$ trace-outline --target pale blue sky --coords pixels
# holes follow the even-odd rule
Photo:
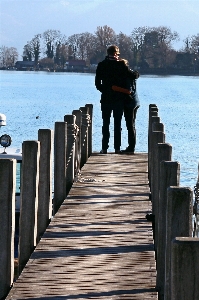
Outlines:
[[[68,37],[73,34],[87,32],[94,33],[97,27],[106,25],[112,28],[117,34],[120,32],[130,35],[133,29],[137,27],[147,26],[151,27],[156,26],[167,26],[173,31],[177,31],[181,39],[181,43],[176,44],[174,48],[179,49],[182,44],[183,39],[189,36],[199,34],[199,0],[0,0],[0,46],[16,47],[20,55],[22,55],[24,45],[36,35],[50,29],[59,30]]]

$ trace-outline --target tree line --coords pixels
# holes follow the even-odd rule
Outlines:
[[[170,28],[164,26],[154,27],[140,27],[133,29],[129,36],[121,32],[118,34],[110,27],[106,25],[104,26],[98,26],[94,34],[87,32],[71,35],[68,38],[58,30],[48,30],[41,34],[36,35],[24,45],[23,52],[23,61],[33,61],[42,65],[52,65],[58,68],[63,68],[65,64],[68,60],[82,60],[86,61],[87,65],[96,65],[99,61],[103,60],[106,55],[106,50],[109,45],[114,44],[119,45],[121,57],[128,60],[130,67],[134,68],[151,69],[165,69],[170,68],[199,70],[199,34],[187,37],[183,42],[183,48],[179,51],[174,50],[173,43],[180,40],[179,35],[176,31],[172,32]],[[19,56],[16,48],[0,46],[0,62],[2,67],[14,66]]]

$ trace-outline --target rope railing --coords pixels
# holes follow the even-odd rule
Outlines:
[[[70,152],[68,156],[68,159],[66,163],[66,170],[70,162],[73,155],[73,154],[75,147],[76,142],[78,133],[79,133],[79,127],[77,125],[71,124],[67,124],[67,129],[70,129],[71,134],[74,138]]]
[[[83,119],[82,126],[86,128],[86,130],[85,134],[83,138],[82,145],[82,147],[85,147],[87,138],[88,131],[88,127],[89,127],[91,122],[90,115],[89,114],[83,115],[82,116],[82,121]]]

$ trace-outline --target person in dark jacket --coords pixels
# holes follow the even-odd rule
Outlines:
[[[121,153],[120,149],[121,145],[121,123],[123,112],[123,104],[124,102],[120,92],[113,89],[114,86],[120,86],[121,78],[132,80],[139,77],[139,73],[131,71],[128,67],[123,60],[119,60],[119,48],[114,45],[107,47],[107,55],[103,61],[99,63],[96,70],[95,83],[96,88],[101,92],[101,107],[103,124],[102,127],[102,149],[100,153],[106,154],[109,147],[109,140],[110,134],[109,130],[110,120],[112,112],[113,112],[114,124],[114,149],[117,154]]]
[[[128,79],[122,78],[121,83],[120,81],[120,86],[127,90],[129,92],[123,93],[125,92],[122,93],[124,101],[124,108],[123,106],[124,111],[124,115],[126,123],[126,125],[128,133],[128,147],[124,150],[121,151],[121,154],[134,154],[136,142],[136,132],[135,123],[137,111],[140,106],[140,103],[136,87],[136,79]],[[129,61],[125,60],[124,60],[127,66]]]
[[[136,131],[135,122],[138,108],[140,107],[140,104],[138,96],[136,89],[136,80],[134,80],[130,83],[131,93],[131,94],[127,96],[125,100],[124,101],[124,115],[126,123],[126,125],[128,133],[128,147],[124,150],[121,151],[122,154],[134,154],[136,142]]]

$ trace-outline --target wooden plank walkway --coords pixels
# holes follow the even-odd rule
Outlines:
[[[155,290],[156,278],[156,273],[152,230],[151,223],[147,222],[145,215],[151,211],[151,203],[149,199],[148,174],[147,169],[148,161],[147,154],[123,155],[110,154],[104,155],[94,153],[82,169],[81,180],[74,183],[69,195],[50,224],[19,278],[14,285],[6,299],[41,299],[45,300],[62,299],[70,300],[75,299],[96,299],[101,300],[132,299],[159,299]]]

